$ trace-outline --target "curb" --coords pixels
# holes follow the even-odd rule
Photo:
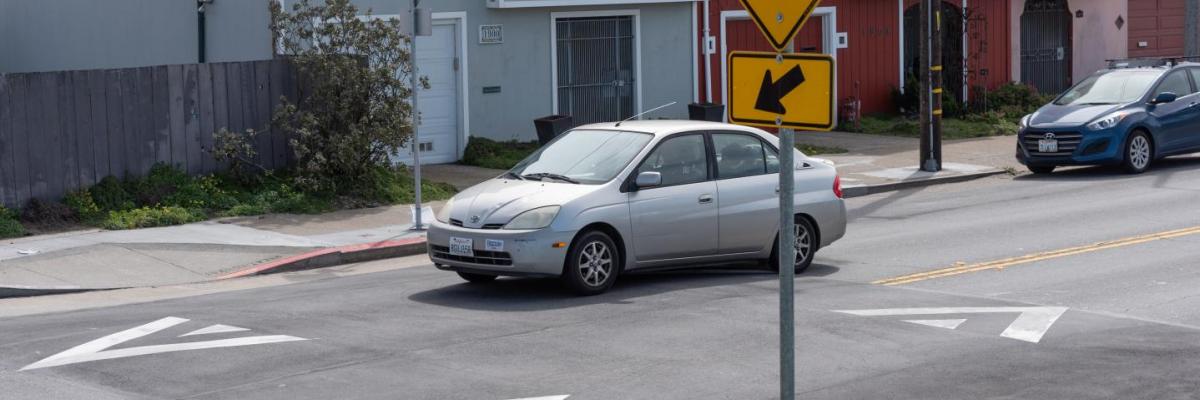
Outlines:
[[[57,287],[39,287],[17,286],[0,286],[0,299],[9,298],[64,294],[103,290],[111,290],[111,288],[84,288],[71,286]]]
[[[213,281],[223,280],[255,275],[297,271],[335,266],[339,265],[422,254],[426,252],[426,238],[417,238],[404,240],[386,241],[321,249],[264,263],[213,278]]]
[[[396,258],[426,253],[426,238],[417,238],[404,240],[386,241],[337,247],[325,248],[256,265],[207,280],[202,282],[212,282],[248,276],[297,271],[391,258]],[[74,286],[48,287],[0,286],[0,299],[64,294],[108,290],[126,289],[130,287],[85,288]]]
[[[844,198],[851,198],[865,196],[875,194],[936,185],[963,182],[1006,173],[1005,170],[994,170],[924,179],[918,179],[901,181],[892,183],[847,187],[843,188],[843,194]]]

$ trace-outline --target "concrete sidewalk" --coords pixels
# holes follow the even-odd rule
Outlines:
[[[961,181],[999,174],[1022,167],[1013,157],[1016,141],[1016,136],[1005,136],[947,141],[943,143],[943,170],[934,174],[918,170],[920,139],[878,135],[837,132],[796,132],[796,142],[828,147],[836,147],[846,149],[848,153],[815,155],[835,162],[841,176],[846,195],[852,197],[905,188]]]
[[[340,263],[344,260],[362,260],[423,251],[424,233],[409,231],[412,223],[411,205],[401,205],[368,209],[346,210],[317,215],[272,215],[224,219],[178,226],[121,231],[91,230],[0,241],[0,298],[79,291],[192,283],[265,272],[276,269],[308,268]],[[432,203],[426,211],[440,207],[441,203]]]

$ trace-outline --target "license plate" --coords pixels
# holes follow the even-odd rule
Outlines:
[[[1039,152],[1048,153],[1053,153],[1058,152],[1058,140],[1052,139],[1040,139],[1038,143],[1039,145]]]
[[[474,256],[473,249],[473,240],[468,238],[450,237],[449,245],[450,255],[472,257]]]

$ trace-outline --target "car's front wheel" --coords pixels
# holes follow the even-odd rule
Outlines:
[[[814,259],[818,246],[816,239],[816,230],[807,218],[797,217],[794,224],[794,243],[792,247],[795,254],[795,261],[794,270],[796,274],[801,273],[808,269]],[[770,258],[769,265],[773,271],[779,271],[779,241],[777,236]]]
[[[1129,173],[1134,174],[1139,174],[1147,170],[1153,158],[1153,150],[1149,136],[1144,131],[1135,131],[1131,135],[1126,144],[1125,149],[1125,155],[1123,165],[1124,169]]]
[[[562,276],[562,280],[567,288],[580,295],[595,295],[607,291],[614,283],[620,270],[621,251],[610,236],[600,231],[591,231],[579,236],[572,245]]]

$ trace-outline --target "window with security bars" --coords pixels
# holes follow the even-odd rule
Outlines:
[[[582,124],[621,120],[631,117],[636,113],[635,94],[636,76],[634,30],[634,16],[612,16],[608,17],[565,18],[556,19],[556,46],[558,113],[573,116],[574,124]]]

